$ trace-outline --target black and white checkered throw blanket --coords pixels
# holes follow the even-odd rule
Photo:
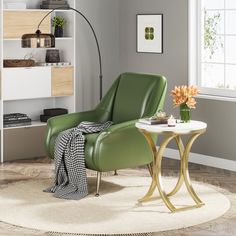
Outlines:
[[[78,200],[84,197],[88,194],[87,178],[86,173],[84,155],[84,150],[85,138],[83,134],[87,134],[99,132],[107,128],[112,125],[112,122],[110,121],[103,123],[99,123],[89,122],[85,121],[80,123],[77,127],[70,129],[60,133],[56,140],[55,145],[55,150],[54,154],[55,158],[55,185],[43,191],[53,193],[55,197],[65,199]]]

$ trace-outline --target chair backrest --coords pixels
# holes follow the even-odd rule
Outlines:
[[[111,116],[112,120],[115,124],[144,117],[148,117],[154,115],[156,111],[163,108],[167,85],[166,78],[162,76],[158,75],[141,74],[133,73],[125,73],[120,75],[120,76],[115,83],[117,84],[115,93],[114,98]]]

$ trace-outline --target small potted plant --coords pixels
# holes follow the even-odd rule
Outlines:
[[[59,16],[55,16],[53,19],[53,21],[54,33],[55,37],[63,37],[63,29],[66,23],[66,21],[63,17]]]

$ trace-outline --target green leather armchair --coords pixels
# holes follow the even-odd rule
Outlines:
[[[86,135],[85,154],[85,160],[86,168],[97,171],[97,197],[99,194],[99,189],[101,177],[101,172],[112,171],[127,168],[136,167],[142,165],[149,165],[153,159],[152,153],[145,138],[135,127],[135,122],[140,118],[145,117],[149,117],[155,114],[158,110],[163,108],[167,86],[165,77],[158,75],[141,74],[131,73],[125,73],[120,75],[95,109],[91,111],[67,114],[49,119],[47,125],[47,132],[45,142],[46,151],[49,157],[54,158],[54,146],[55,140],[60,132],[76,126],[82,121],[104,122],[110,120],[114,123],[111,127],[99,133],[90,134]]]

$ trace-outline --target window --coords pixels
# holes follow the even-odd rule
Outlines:
[[[190,62],[189,69],[189,73],[190,83],[196,85],[200,88],[201,94],[236,98],[236,17],[236,0],[189,0],[189,58]]]

